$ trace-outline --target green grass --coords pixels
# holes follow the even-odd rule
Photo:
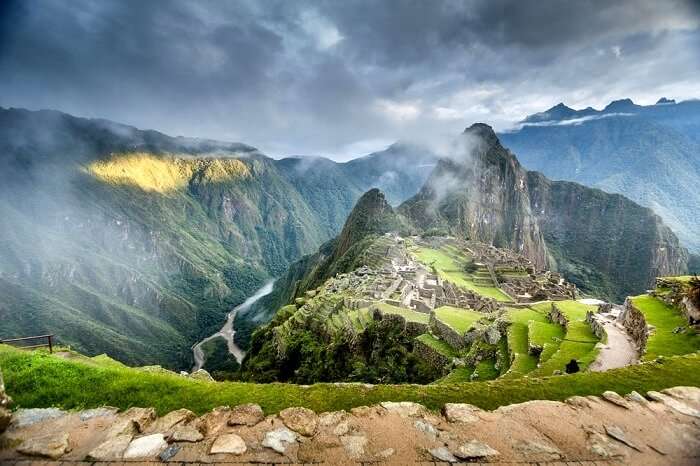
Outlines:
[[[632,302],[644,315],[647,322],[655,327],[647,342],[646,352],[642,359],[647,360],[653,359],[660,355],[669,356],[691,353],[700,350],[700,337],[688,324],[687,320],[680,311],[668,305],[659,299],[646,295],[632,297]],[[673,330],[678,327],[686,327],[686,332],[673,334]]]
[[[438,339],[432,335],[425,333],[415,338],[418,340],[437,351],[441,354],[449,358],[452,358],[458,356],[454,348],[444,341]]]
[[[109,367],[51,356],[41,352],[28,352],[0,345],[0,365],[3,371],[8,394],[15,400],[15,407],[33,408],[54,406],[70,409],[92,408],[107,405],[125,409],[132,406],[154,406],[161,416],[171,410],[186,408],[200,414],[222,405],[232,406],[244,403],[259,403],[267,413],[275,413],[289,406],[304,406],[319,412],[344,409],[386,401],[415,401],[437,411],[447,402],[467,402],[485,409],[536,399],[562,400],[573,395],[596,395],[610,389],[623,394],[635,390],[642,393],[680,385],[700,387],[700,355],[694,354],[667,358],[663,363],[651,362],[608,371],[537,379],[497,379],[492,381],[455,384],[425,385],[379,385],[375,386],[316,384],[309,387],[286,384],[255,384],[228,382],[212,383],[192,380],[173,374],[149,373],[127,368]]]
[[[581,371],[585,370],[596,358],[598,351],[595,347],[599,340],[592,332],[590,327],[585,321],[585,317],[588,310],[594,310],[595,306],[588,305],[569,300],[555,302],[556,306],[565,314],[569,321],[568,327],[562,341],[557,350],[550,355],[544,355],[545,351],[552,353],[551,348],[546,348],[540,358],[540,367],[531,374],[539,376],[550,375],[556,370],[564,371],[565,365],[573,359],[577,360]],[[551,308],[551,303],[542,303],[534,307]],[[541,325],[536,326],[546,337],[548,331]],[[551,330],[552,324],[548,324]]]
[[[440,320],[451,327],[459,333],[463,334],[471,328],[475,322],[484,317],[484,314],[477,312],[465,309],[448,306],[442,306],[442,307],[435,309],[436,318]]]
[[[509,309],[509,316],[512,323],[508,328],[507,335],[508,346],[514,355],[510,370],[504,377],[510,378],[523,376],[536,368],[538,360],[538,358],[528,353],[528,324],[531,319],[543,319],[543,315],[530,309]]]
[[[475,292],[483,296],[493,298],[499,301],[506,302],[512,301],[510,297],[494,286],[484,286],[475,284],[470,276],[463,270],[465,257],[457,254],[454,249],[443,249],[439,250],[430,248],[419,247],[414,250],[418,261],[426,265],[433,266],[438,274],[444,279],[448,280],[456,285]]]
[[[378,302],[374,304],[376,304],[379,308],[382,311],[389,314],[395,314],[403,316],[407,321],[416,322],[427,324],[429,323],[429,314],[419,312],[408,309],[390,305],[382,302]]]

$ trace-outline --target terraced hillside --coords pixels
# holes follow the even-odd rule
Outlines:
[[[508,380],[587,372],[592,364],[608,369],[636,362],[634,357],[611,362],[609,355],[616,351],[647,352],[646,360],[661,355],[680,355],[695,351],[689,331],[677,331],[679,315],[674,306],[650,307],[647,315],[659,325],[647,344],[632,345],[635,329],[627,327],[621,310],[603,301],[581,297],[575,286],[566,282],[560,275],[539,269],[523,255],[478,242],[443,236],[402,235],[387,228],[404,226],[378,192],[370,192],[358,204],[360,212],[353,212],[343,230],[342,239],[327,244],[317,255],[307,258],[283,288],[291,290],[287,304],[280,309],[271,322],[254,333],[250,352],[238,374],[245,380],[308,383],[316,381],[350,381],[378,383],[400,383],[409,382],[445,384],[498,379]],[[608,343],[605,323],[619,315],[616,324],[626,346],[620,349],[618,339]],[[644,297],[631,300],[642,304],[658,298]],[[375,223],[374,214],[383,220]]]

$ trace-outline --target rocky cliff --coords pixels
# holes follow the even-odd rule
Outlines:
[[[495,134],[488,125],[476,124],[466,130],[450,159],[441,160],[420,192],[400,206],[399,211],[423,230],[438,229],[463,237],[482,241],[523,253],[539,267],[560,271],[583,291],[621,301],[626,295],[646,289],[656,276],[681,273],[687,268],[688,255],[675,236],[651,210],[642,207],[620,195],[612,195],[574,183],[551,181],[539,173],[525,170],[514,155],[502,146]]]

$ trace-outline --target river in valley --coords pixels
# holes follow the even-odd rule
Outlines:
[[[270,280],[242,303],[234,308],[227,316],[227,320],[221,329],[217,332],[199,342],[192,347],[195,364],[194,363],[193,372],[201,369],[204,365],[206,359],[202,347],[203,344],[213,339],[221,337],[226,341],[228,347],[229,353],[233,355],[240,365],[245,355],[245,351],[240,348],[234,341],[235,330],[234,325],[235,318],[238,312],[246,312],[256,301],[272,292],[274,280]]]

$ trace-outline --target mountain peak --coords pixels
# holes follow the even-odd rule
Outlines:
[[[636,109],[638,106],[629,98],[622,99],[613,101],[604,108],[603,112],[616,111],[620,111]]]
[[[486,143],[490,146],[498,142],[498,138],[492,127],[484,123],[475,123],[470,126],[464,130],[463,134],[468,135],[476,136],[482,139]]]
[[[397,222],[395,214],[392,208],[387,201],[383,192],[376,188],[372,188],[359,198],[347,219],[341,232],[338,238],[338,244],[334,256],[337,258],[341,257],[348,249],[368,235],[373,234],[383,234],[396,228]]]
[[[669,99],[665,97],[662,97],[657,101],[655,105],[661,105],[674,104],[676,103],[675,99]]]

